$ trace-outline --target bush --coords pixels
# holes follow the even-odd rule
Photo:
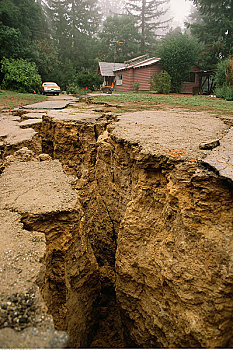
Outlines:
[[[220,61],[217,65],[216,69],[215,78],[216,85],[217,87],[221,87],[225,85],[226,85],[227,81],[226,80],[226,71],[230,63],[230,60],[228,59],[227,59]]]
[[[66,91],[67,94],[76,94],[78,89],[78,88],[75,84],[71,84],[67,86]]]
[[[216,71],[215,79],[216,85],[215,93],[217,97],[221,98],[225,98],[226,100],[231,101],[233,100],[233,61],[230,57],[218,63]]]
[[[233,86],[229,86],[225,85],[221,87],[216,87],[215,91],[215,95],[219,98],[223,98],[227,100],[228,101],[233,101]]]
[[[76,85],[73,83],[71,84],[67,87],[66,92],[67,94],[80,95],[84,95],[91,91],[85,88],[81,88]]]
[[[225,72],[227,83],[229,86],[233,86],[233,58],[229,58],[229,63],[227,67]]]
[[[225,98],[227,101],[233,101],[233,86],[228,86],[226,89]]]
[[[225,98],[226,92],[226,88],[228,87],[224,86],[221,86],[223,87],[216,87],[214,92],[216,96],[216,97],[221,98]]]
[[[166,71],[162,71],[160,74],[156,74],[156,72],[152,77],[152,78],[150,82],[150,89],[153,91],[157,91],[158,93],[162,93],[167,94],[170,92],[171,88],[171,77]]]
[[[138,82],[136,82],[133,87],[133,90],[138,93],[140,87],[140,83]]]
[[[103,82],[103,77],[100,76],[96,74],[90,73],[79,73],[75,75],[73,83],[79,87],[82,88],[91,90],[91,91],[99,89],[100,86]]]
[[[12,90],[20,92],[32,92],[39,89],[42,83],[41,78],[37,71],[35,63],[27,61],[23,59],[8,59],[4,58],[1,62],[2,68],[1,66],[1,71],[4,75],[2,83],[1,88],[4,89]]]

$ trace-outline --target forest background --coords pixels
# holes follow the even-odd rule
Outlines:
[[[96,74],[98,61],[115,62],[122,62],[144,54],[160,57],[161,49],[168,39],[178,43],[177,37],[185,37],[198,48],[195,61],[205,69],[216,69],[217,65],[233,55],[232,43],[233,23],[233,7],[232,0],[192,0],[193,9],[185,25],[185,29],[177,28],[171,29],[171,18],[169,18],[169,0],[11,0],[0,0],[0,85],[13,65],[18,73],[22,65],[25,72],[25,60],[39,73],[42,81],[56,81],[63,89],[67,89],[70,85],[78,83],[82,85],[83,76],[89,81],[91,86],[100,84]],[[175,54],[176,48],[171,53]]]

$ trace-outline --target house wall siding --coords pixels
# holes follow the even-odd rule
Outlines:
[[[135,83],[139,82],[140,85],[139,88],[140,91],[150,91],[150,80],[154,73],[159,74],[163,69],[160,64],[155,63],[155,64],[148,66],[134,69],[132,68],[116,72],[119,74],[122,74],[122,85],[115,85],[115,91],[132,91]],[[199,80],[199,74],[196,73],[200,71],[199,68],[194,66],[191,70],[191,72],[195,72],[195,82],[184,82],[182,86],[182,93],[193,93],[195,89],[198,90],[200,81]]]
[[[129,69],[131,70],[126,70],[118,71],[117,74],[122,74],[122,85],[115,85],[115,90],[118,91],[129,91],[133,90],[133,69]]]
[[[143,91],[147,91],[150,90],[150,81],[154,73],[160,74],[159,73],[161,72],[162,68],[160,65],[157,64],[146,67],[138,68],[134,70],[134,84],[137,82],[139,82],[140,86],[139,85],[139,90]]]
[[[194,93],[194,90],[199,88],[200,84],[200,79],[199,74],[196,74],[200,71],[197,66],[196,68],[195,66],[189,71],[196,73],[195,75],[195,82],[184,82],[182,86],[181,92],[184,93]]]
[[[122,85],[115,85],[115,90],[118,91],[132,91],[135,83],[139,82],[140,85],[139,90],[144,91],[149,91],[150,89],[150,84],[149,82],[153,74],[155,73],[159,74],[160,73],[162,69],[161,65],[157,64],[155,64],[150,66],[139,68],[133,69],[133,68],[126,70],[118,71],[117,74],[122,74]]]

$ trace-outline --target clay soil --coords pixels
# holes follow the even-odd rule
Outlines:
[[[74,115],[73,121],[74,125],[67,125],[76,131],[75,124],[87,111],[92,124],[92,118],[101,118],[101,113],[105,114],[105,118],[114,116],[119,119],[114,131],[111,131],[114,139],[126,139],[133,145],[140,145],[145,154],[166,156],[176,161],[183,161],[189,165],[196,166],[197,160],[203,160],[206,156],[213,157],[209,163],[214,167],[217,159],[220,163],[215,167],[220,171],[219,164],[229,165],[227,172],[221,175],[232,178],[230,159],[225,161],[231,152],[231,129],[233,125],[233,101],[228,104],[220,102],[218,108],[211,98],[201,96],[196,97],[195,103],[192,96],[180,95],[170,99],[160,99],[152,96],[151,100],[144,100],[137,98],[133,100],[113,95],[99,97],[95,94],[94,96],[86,97],[80,102],[60,111],[49,111],[49,117],[56,122],[69,120]],[[10,210],[7,220],[5,215],[0,215],[0,219],[7,231],[2,230],[3,244],[0,253],[7,263],[6,294],[6,323],[11,311],[10,307],[12,302],[14,307],[17,301],[8,301],[7,296],[14,292],[16,300],[21,291],[25,289],[26,298],[31,302],[31,295],[27,295],[27,287],[23,281],[29,277],[22,275],[22,265],[26,271],[39,269],[38,264],[44,253],[45,247],[45,239],[39,231],[27,232],[29,244],[25,245],[23,238],[26,230],[15,211],[20,213],[31,212],[36,215],[54,211],[55,196],[64,206],[63,211],[74,210],[71,204],[77,199],[70,186],[71,179],[65,181],[63,172],[48,156],[41,165],[39,157],[35,158],[32,151],[19,153],[15,156],[26,158],[19,161],[33,161],[21,167],[17,165],[11,168],[12,174],[7,173],[7,180],[3,185],[7,185],[5,191],[2,191],[7,204],[2,210]],[[34,199],[32,193],[23,200],[23,210],[17,201],[19,197],[15,188],[12,192],[9,184],[13,183],[14,187],[21,189],[25,181],[24,170],[30,172],[30,180],[34,175],[34,166],[37,176],[34,181],[39,183],[38,177],[44,180],[46,173],[45,194],[54,188],[54,199],[50,194],[51,206],[47,211],[47,197],[38,197],[35,183],[30,183],[29,189],[34,188]],[[113,313],[104,326],[99,328],[91,346],[99,348],[112,346],[123,347],[120,337],[110,330],[112,326],[118,319],[118,312],[114,311],[115,304],[112,305]],[[0,110],[13,108],[32,103],[43,101],[42,96],[28,96],[12,93],[7,94],[3,91],[0,95]],[[204,141],[211,141],[216,139],[222,142],[222,147],[213,151],[200,149],[199,145]],[[32,314],[24,315],[24,319],[30,320],[24,326],[33,325],[36,315],[33,310]],[[100,139],[103,155],[111,144]],[[42,166],[47,163],[52,169],[50,179]],[[102,187],[103,194],[108,187],[99,174]],[[102,304],[99,311],[101,316],[105,317],[105,310]],[[17,166],[20,168],[21,178],[15,178],[15,174],[19,173]],[[12,254],[18,250],[22,251],[19,257]],[[48,99],[54,101],[62,98],[52,97]],[[6,235],[9,227],[13,235]],[[104,333],[110,335],[105,342]],[[68,164],[63,164],[65,169],[69,169]],[[102,170],[100,157],[98,166]],[[69,182],[66,189],[63,184]],[[40,212],[34,211],[34,205]],[[40,201],[40,206],[33,201]],[[37,262],[32,267],[32,260]],[[30,203],[33,209],[27,207]],[[121,291],[120,286],[118,291],[119,296]],[[14,281],[18,282],[17,289]],[[83,174],[82,181],[86,180]],[[124,231],[121,234],[124,240]],[[142,187],[146,187],[146,181]],[[196,103],[200,99],[200,104]],[[133,116],[131,112],[136,112]],[[122,277],[122,286],[124,281]]]

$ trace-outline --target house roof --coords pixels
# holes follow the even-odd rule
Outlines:
[[[126,65],[123,63],[117,63],[103,62],[99,62],[99,67],[101,76],[114,76],[114,71],[120,69]]]
[[[153,58],[148,58],[142,61],[136,63],[126,64],[124,66],[114,69],[114,72],[122,70],[133,69],[139,68],[151,65],[156,63],[160,61],[161,59],[157,57],[151,57]]]

